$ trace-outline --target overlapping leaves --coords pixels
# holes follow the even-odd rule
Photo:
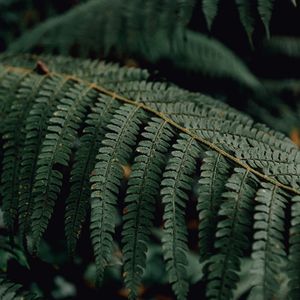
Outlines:
[[[240,268],[244,258],[251,257],[255,260],[251,272],[258,274],[257,281],[251,285],[252,295],[266,299],[274,298],[280,284],[278,274],[283,272],[291,279],[289,287],[292,299],[296,299],[299,291],[297,269],[299,262],[298,223],[300,155],[296,145],[282,135],[259,124],[222,103],[203,95],[192,93],[161,83],[152,83],[144,71],[122,69],[112,65],[99,64],[89,61],[73,61],[74,75],[63,75],[67,70],[72,71],[69,59],[42,58],[48,69],[36,67],[34,58],[4,58],[0,68],[0,103],[4,113],[1,119],[2,157],[1,194],[6,224],[12,234],[21,231],[23,238],[30,237],[33,241],[33,252],[38,249],[58,201],[65,201],[65,230],[69,251],[74,254],[84,221],[90,216],[90,231],[97,269],[98,282],[102,281],[106,267],[111,261],[116,240],[115,230],[121,217],[121,242],[124,264],[124,281],[131,299],[136,299],[146,265],[148,242],[151,237],[156,205],[162,205],[163,231],[162,248],[169,281],[178,299],[188,299],[190,280],[188,273],[188,256],[189,250],[186,208],[197,198],[200,261],[205,265],[203,281],[208,299],[231,299],[240,281]],[[67,199],[61,196],[64,189],[69,193]],[[129,166],[131,171],[129,177],[123,172]],[[290,241],[285,237],[290,230]],[[287,213],[291,209],[291,219]]]

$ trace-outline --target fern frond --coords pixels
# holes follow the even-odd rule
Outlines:
[[[41,56],[30,54],[15,55],[11,53],[5,53],[0,55],[1,63],[13,66],[18,66],[22,65],[24,68],[33,69],[37,68],[37,62],[40,61],[44,63],[50,71],[62,74],[71,74],[85,80],[107,86],[107,88],[114,88],[118,85],[124,85],[124,83],[130,83],[143,81],[148,79],[150,75],[148,71],[144,69],[121,67],[117,64],[89,59],[75,59],[70,57],[46,55]],[[3,75],[7,72],[7,68],[3,68]],[[17,74],[11,73],[7,74],[11,76]]]
[[[96,94],[92,89],[81,84],[77,84],[69,90],[57,105],[57,109],[49,120],[49,124],[47,128],[47,133],[43,142],[37,162],[37,167],[35,179],[33,187],[34,199],[31,230],[34,244],[33,248],[35,252],[39,245],[40,240],[47,226],[53,212],[54,206],[62,185],[63,173],[57,168],[67,166],[69,161],[72,148],[77,136],[77,132],[81,123],[87,108],[92,102]]]
[[[230,172],[230,167],[228,163],[221,155],[211,151],[207,151],[203,159],[200,171],[200,177],[197,188],[198,190],[198,201],[197,208],[199,215],[199,239],[200,261],[206,261],[212,254],[214,241],[213,237],[215,232],[218,219],[217,213],[220,207],[222,200],[221,196],[225,189],[225,184]]]
[[[252,42],[252,37],[255,25],[255,12],[254,8],[253,1],[245,0],[235,0],[239,13],[239,17],[242,24],[246,32],[251,45],[253,45]]]
[[[146,258],[147,244],[154,217],[155,205],[156,200],[159,196],[159,188],[162,177],[163,169],[167,157],[166,156],[170,146],[170,141],[173,135],[172,129],[166,122],[154,117],[148,124],[142,134],[143,138],[138,145],[136,150],[139,154],[135,159],[132,167],[132,171],[128,183],[127,195],[125,199],[126,204],[123,229],[123,244],[125,284],[130,292],[129,299],[136,299],[137,295],[137,289],[140,285],[143,272],[145,268]]]
[[[260,168],[266,174],[271,177],[274,177],[284,183],[288,182],[293,186],[297,188],[300,187],[300,177],[299,179],[300,171],[299,167],[300,165],[300,158],[297,149],[293,149],[290,153],[277,150],[265,149],[265,151],[257,151],[257,149],[249,149],[249,151],[245,151],[241,150],[237,151],[237,155],[242,161],[246,161],[249,165],[255,168]],[[289,174],[288,180],[287,177],[280,174]]]
[[[74,252],[80,230],[91,204],[91,238],[96,260],[98,281],[103,279],[105,268],[111,261],[115,236],[114,232],[119,220],[120,210],[125,206],[123,223],[117,235],[122,237],[124,261],[124,282],[130,293],[130,298],[135,300],[145,267],[145,259],[156,202],[163,204],[163,254],[169,280],[178,299],[187,299],[190,280],[188,259],[190,252],[187,241],[186,206],[198,199],[200,253],[205,275],[201,282],[209,299],[230,299],[235,293],[240,278],[239,267],[252,253],[259,258],[249,272],[262,274],[254,284],[252,295],[266,297],[277,289],[277,274],[266,275],[274,268],[281,268],[280,259],[291,268],[283,273],[289,279],[292,297],[298,293],[298,243],[297,230],[300,160],[300,150],[285,136],[260,124],[255,124],[252,119],[222,103],[203,95],[186,91],[174,86],[149,80],[148,74],[140,70],[128,70],[112,65],[98,64],[91,61],[74,60],[75,75],[62,74],[61,70],[70,70],[70,59],[58,58],[52,61],[51,57],[41,58],[50,69],[46,74],[38,74],[33,57],[3,58],[5,64],[0,64],[0,103],[5,101],[4,93],[8,94],[10,104],[5,106],[6,116],[0,123],[4,129],[16,134],[11,137],[21,137],[16,146],[1,132],[1,139],[7,139],[8,146],[12,148],[1,153],[3,186],[16,195],[16,209],[23,235],[27,235],[28,216],[31,215],[31,233],[34,239],[34,251],[48,226],[57,199],[64,201],[65,192],[70,192],[67,198],[65,221],[65,231],[70,252]],[[23,172],[15,171],[17,182],[12,183],[9,171],[12,163]],[[123,173],[124,165],[132,165],[128,182]],[[291,233],[289,244],[281,238],[289,228]],[[27,182],[27,192],[19,196],[20,185]],[[288,199],[292,199],[292,220],[290,224]],[[14,151],[18,151],[21,161],[14,161]],[[22,117],[18,123],[13,117],[17,111]],[[24,107],[24,100],[29,101],[28,107]],[[265,294],[261,290],[261,286],[265,287]]]
[[[26,135],[21,157],[21,164],[19,178],[20,183],[19,194],[19,226],[21,235],[28,234],[30,229],[33,200],[33,186],[34,178],[37,167],[37,159],[41,149],[42,142],[45,136],[49,118],[55,110],[58,103],[58,99],[63,95],[70,86],[67,80],[63,78],[48,78],[46,75],[40,78],[41,82],[37,82],[39,91],[37,93],[31,110],[25,121],[25,127]]]
[[[174,110],[171,105],[164,105],[159,107],[159,110],[161,110],[173,119],[173,120],[194,132],[198,135],[219,145],[227,145],[227,147],[237,154],[245,147],[260,149],[259,154],[263,155],[263,151],[275,149],[281,152],[285,152],[291,155],[290,161],[292,161],[296,158],[298,151],[297,146],[287,139],[283,138],[281,134],[273,131],[253,124],[252,121],[245,119],[245,124],[239,119],[235,121],[227,120],[227,112],[224,119],[211,116],[208,120],[205,116],[184,116],[183,112],[176,114],[170,113]],[[213,110],[211,114],[215,114]]]
[[[292,211],[291,215],[292,215],[290,232],[289,241],[289,262],[287,267],[290,280],[289,283],[289,295],[290,299],[297,299],[300,294],[300,275],[299,271],[300,243],[299,235],[300,231],[300,197],[296,196],[292,198]]]
[[[219,0],[203,0],[202,3],[202,9],[206,19],[207,25],[210,31],[214,20],[217,15],[218,12]]]
[[[186,266],[187,264],[187,259],[186,255],[188,251],[187,242],[187,231],[185,221],[185,209],[188,198],[188,193],[192,188],[192,176],[196,168],[195,160],[199,157],[200,151],[199,146],[193,138],[189,136],[181,134],[180,137],[173,146],[173,150],[163,175],[162,188],[161,192],[162,196],[162,201],[164,205],[164,212],[163,216],[164,224],[164,229],[162,241],[163,253],[169,280],[178,299],[186,299],[188,291],[188,283]]]
[[[253,205],[252,204],[255,194],[255,182],[247,170],[236,168],[234,173],[228,180],[226,184],[226,190],[223,194],[224,199],[221,205],[218,215],[222,218],[217,225],[216,238],[214,247],[218,253],[212,256],[210,261],[208,277],[207,296],[214,299],[232,299],[232,292],[235,288],[238,280],[238,272],[240,268],[240,258],[244,256],[250,245],[249,235],[251,231]]]
[[[20,300],[24,299],[29,300],[41,300],[43,299],[34,294],[24,290],[24,289],[21,284],[15,283],[14,283],[9,280],[2,274],[0,274],[0,298],[4,300]]]
[[[239,113],[238,118],[235,110],[233,109],[227,110],[228,106],[222,102],[216,103],[213,98],[197,93],[187,93],[175,87],[167,87],[165,86],[158,90],[160,96],[153,99],[145,101],[148,105],[161,111],[180,124],[185,124],[191,128],[196,128],[202,124],[207,116],[211,119],[215,121],[229,120],[238,122],[243,125],[254,126],[253,121],[247,116]],[[184,96],[188,97],[184,103],[180,103],[179,99]],[[155,85],[155,89],[160,87]]]
[[[262,21],[264,25],[267,37],[268,38],[270,38],[270,32],[269,25],[271,18],[274,4],[274,0],[258,0],[258,11],[260,15]]]
[[[79,147],[75,154],[75,161],[71,171],[70,183],[71,183],[70,193],[66,201],[65,224],[65,232],[69,251],[72,255],[75,250],[77,241],[80,235],[82,225],[85,220],[86,214],[89,206],[90,190],[89,177],[95,165],[96,155],[105,132],[104,128],[108,125],[113,114],[114,110],[118,108],[119,104],[111,98],[99,97],[94,107],[92,107],[92,111],[88,116],[85,122],[86,126],[83,130],[83,134],[79,141]]]
[[[1,68],[0,79],[1,92],[0,97],[0,119],[1,125],[0,132],[2,135],[5,128],[5,121],[9,114],[9,113],[11,106],[15,99],[15,94],[18,89],[20,85],[20,82],[28,75],[17,74],[13,74],[9,72],[6,68]]]
[[[119,0],[94,0],[78,6],[68,12],[64,15],[52,18],[26,34],[10,46],[10,51],[17,53],[33,50],[38,46],[44,47],[46,51],[67,54],[75,43],[79,48],[80,53],[89,51],[94,53],[103,52],[108,54],[115,50],[119,53],[143,58],[150,62],[154,63],[163,59],[169,61],[181,69],[194,71],[213,77],[229,78],[251,88],[256,88],[260,86],[259,82],[238,57],[222,44],[217,41],[187,29],[177,15],[181,6],[173,0],[156,0],[146,1],[130,0],[125,3]],[[72,30],[76,24],[77,30]],[[209,3],[208,7],[214,7]],[[79,18],[81,22],[77,23]]]
[[[273,37],[269,40],[265,41],[263,50],[268,54],[272,56],[272,55],[279,56],[285,56],[290,58],[299,59],[300,55],[300,38],[296,37],[274,36],[276,37]]]
[[[7,116],[4,121],[4,127],[3,131],[4,143],[3,171],[1,175],[2,190],[3,204],[4,220],[8,228],[13,231],[15,227],[17,219],[17,214],[19,198],[19,183],[20,162],[22,154],[22,149],[24,142],[24,127],[25,121],[40,85],[42,78],[35,75],[31,75],[27,73],[27,74],[17,79],[16,92],[15,98],[11,103],[11,108]]]
[[[252,253],[253,265],[253,271],[258,282],[252,290],[251,294],[256,300],[259,296],[263,299],[271,299],[277,295],[279,285],[278,273],[286,267],[286,254],[284,242],[284,236],[285,224],[284,224],[286,204],[287,201],[285,193],[275,186],[266,183],[262,183],[262,187],[258,191],[255,199],[258,203],[255,208],[254,221],[254,240]]]
[[[91,237],[96,261],[97,275],[97,279],[101,284],[103,277],[104,269],[109,262],[111,257],[113,235],[115,226],[114,219],[116,212],[117,197],[123,175],[122,170],[122,165],[126,165],[129,161],[133,146],[135,145],[136,137],[139,132],[139,126],[141,123],[141,119],[145,118],[144,113],[136,107],[125,104],[116,111],[112,120],[107,126],[108,131],[105,136],[96,158],[96,165],[90,180],[92,184],[91,205]]]
[[[184,25],[188,25],[188,24],[191,19],[194,9],[197,0],[177,0],[178,14],[179,20],[181,20],[182,21]]]

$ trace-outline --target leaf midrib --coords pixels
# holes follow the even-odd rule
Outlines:
[[[284,184],[256,170],[240,160],[240,159],[232,155],[219,147],[215,144],[203,138],[192,132],[188,129],[180,125],[171,119],[166,115],[150,107],[143,103],[132,100],[120,95],[113,91],[109,90],[102,86],[96,83],[90,82],[75,76],[57,72],[49,72],[49,76],[58,76],[77,83],[85,84],[90,88],[95,90],[101,93],[111,97],[117,101],[133,105],[139,108],[149,112],[162,119],[172,126],[176,128],[180,131],[190,136],[201,144],[206,146],[211,149],[215,151],[224,157],[233,162],[237,165],[245,169],[250,173],[265,181],[269,182],[276,186],[300,196],[300,190]],[[14,73],[20,73],[22,74],[33,70],[29,68],[16,67],[9,65],[3,65],[9,72]]]

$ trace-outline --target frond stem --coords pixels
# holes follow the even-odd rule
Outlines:
[[[88,88],[93,89],[101,93],[111,97],[116,100],[124,102],[135,106],[151,113],[155,115],[163,120],[180,131],[190,136],[195,140],[215,151],[244,169],[262,179],[267,182],[271,183],[278,187],[293,193],[300,196],[300,190],[284,184],[256,170],[248,165],[238,158],[232,155],[219,147],[213,143],[203,138],[192,132],[188,129],[180,125],[171,119],[166,115],[150,107],[143,103],[132,100],[120,95],[113,91],[107,89],[101,85],[84,80],[75,76],[56,72],[49,72],[49,76],[56,76],[64,78],[68,80],[87,85]],[[13,67],[15,66],[4,65],[8,72],[17,73],[22,73],[31,71],[33,70],[29,68]]]

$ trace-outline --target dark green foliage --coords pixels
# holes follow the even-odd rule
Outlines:
[[[48,17],[51,17],[60,13],[70,8],[75,4],[82,2],[86,2],[86,0],[75,0],[60,2],[62,1],[51,0],[42,2],[34,0],[0,0],[0,28],[5,29],[0,31],[0,50],[4,49],[17,37],[18,37],[26,31],[35,26],[43,21]]]
[[[96,95],[91,87],[80,84],[76,84],[69,89],[59,102],[56,109],[50,118],[46,136],[42,143],[40,152],[38,156],[36,174],[33,186],[34,200],[32,218],[32,233],[34,248],[38,246],[41,237],[46,228],[62,184],[63,176],[62,172],[56,169],[55,165],[67,166],[70,158],[71,150],[74,145],[79,127],[88,106],[92,103],[93,99]]]
[[[154,63],[163,60],[169,61],[174,65],[186,70],[197,71],[206,76],[231,78],[242,84],[252,88],[259,86],[259,83],[243,63],[228,49],[217,41],[188,29],[182,21],[181,14],[186,15],[186,9],[190,7],[189,1],[160,0],[148,1],[133,0],[125,2],[118,0],[94,0],[78,6],[64,15],[50,19],[26,34],[10,46],[10,51],[16,52],[34,50],[37,46],[43,48],[47,52],[69,53],[75,44],[80,55],[86,56],[92,53],[103,53],[107,55],[116,52],[124,55],[132,55]],[[208,4],[208,10],[212,11],[212,5]],[[77,30],[72,30],[76,24]],[[107,13],[98,13],[103,11]],[[77,23],[79,18],[81,22]]]
[[[58,78],[49,78],[42,76],[40,81],[37,81],[38,86],[32,86],[31,88],[33,92],[37,89],[40,91],[35,95],[35,99],[32,108],[25,121],[25,127],[26,133],[23,151],[21,159],[20,177],[20,185],[19,189],[20,193],[19,204],[19,223],[20,231],[25,234],[28,232],[33,206],[33,185],[35,172],[37,171],[37,159],[42,146],[42,142],[45,137],[48,124],[48,120],[55,110],[58,103],[58,99],[65,93],[71,84],[64,79]]]
[[[150,231],[153,225],[156,198],[159,197],[159,188],[162,177],[163,167],[166,162],[166,154],[170,147],[170,140],[174,133],[171,128],[165,121],[156,118],[152,118],[147,125],[142,135],[143,137],[136,150],[140,154],[136,157],[132,166],[132,173],[129,178],[127,194],[125,199],[126,207],[126,212],[123,218],[124,221],[123,242],[125,284],[130,291],[130,298],[136,299],[137,288],[140,284],[146,261],[147,244],[149,240]]]
[[[270,55],[285,56],[291,58],[299,59],[300,55],[300,39],[297,37],[288,37],[276,36],[271,39],[265,42],[264,45],[264,51]]]
[[[18,93],[11,97],[12,100],[9,104],[11,105],[11,109],[4,120],[3,127],[4,148],[3,167],[3,172],[1,175],[4,219],[6,224],[12,232],[14,229],[17,215],[18,201],[18,196],[19,190],[15,188],[19,186],[19,181],[20,163],[22,155],[20,151],[24,144],[25,124],[25,120],[30,110],[33,100],[36,95],[37,89],[41,81],[37,76],[29,74],[31,72],[25,72],[24,76],[19,76],[16,82]],[[33,81],[37,84],[32,87]],[[3,95],[5,100],[6,95]]]
[[[271,68],[269,77],[273,78],[273,73],[282,75],[281,68],[287,61],[278,62],[277,54],[289,56],[294,59],[299,57],[299,43],[296,38],[272,38],[267,42],[263,40],[264,31],[269,32],[270,22],[273,11],[280,8],[279,1],[264,0],[260,1],[244,0],[229,0],[235,9],[233,13],[243,26],[255,54],[249,49],[240,51],[239,55],[244,56],[252,64],[251,72],[246,64],[230,50],[218,41],[201,33],[203,28],[194,27],[202,13],[198,11],[203,9],[203,13],[212,25],[215,14],[226,15],[224,9],[227,1],[157,0],[146,1],[134,0],[127,1],[113,0],[94,0],[78,5],[64,14],[50,18],[27,33],[10,45],[10,50],[16,53],[30,51],[69,54],[80,56],[120,59],[126,62],[128,58],[133,58],[139,63],[150,63],[156,67],[167,66],[200,76],[211,82],[213,95],[218,94],[217,89],[221,88],[224,99],[232,103],[232,94],[228,88],[222,84],[224,80],[231,82],[238,83],[234,88],[236,92],[242,89],[248,91],[242,96],[238,95],[235,101],[238,107],[262,122],[277,130],[289,134],[294,128],[299,126],[299,109],[295,110],[293,106],[298,106],[297,99],[290,101],[289,97],[284,97],[287,93],[297,94],[297,82],[292,86],[284,86],[278,96],[278,86],[282,86],[282,82],[265,82],[261,80],[259,72],[256,76],[252,73],[260,68],[263,72]],[[266,60],[264,55],[262,61],[256,62],[257,66],[253,68],[253,62],[260,54],[261,44],[265,45],[262,53],[266,53],[271,59],[275,53],[274,61],[264,66]],[[284,6],[297,14],[297,9],[287,0]],[[185,80],[184,76],[178,75],[182,84],[192,84],[191,80]],[[202,84],[195,83],[194,89],[202,90]],[[235,41],[239,39],[233,31],[231,40]],[[248,99],[240,101],[240,97]],[[221,78],[221,87],[218,84]],[[210,34],[215,34],[213,29]],[[248,44],[244,48],[250,48]]]
[[[286,206],[287,198],[286,200],[287,195],[277,187],[263,183],[262,188],[258,190],[256,198],[258,204],[255,208],[255,212],[254,219],[255,219],[254,228],[255,232],[252,256],[254,263],[253,268],[259,283],[251,291],[254,297],[262,297],[262,299],[269,299],[273,295],[278,293],[278,288],[280,285],[278,275],[280,272],[280,268],[286,268],[286,254],[284,242],[284,223]]]
[[[240,20],[248,36],[248,38],[252,45],[252,37],[255,25],[255,3],[254,1],[244,0],[235,0],[239,13]]]
[[[202,9],[206,19],[207,24],[209,29],[211,29],[212,24],[216,16],[217,16],[219,3],[221,1],[217,0],[203,0],[202,3]]]
[[[251,235],[251,225],[252,221],[251,217],[253,209],[253,200],[255,193],[255,187],[251,181],[251,175],[247,170],[235,168],[233,175],[228,180],[226,184],[226,191],[222,194],[224,200],[220,207],[218,214],[221,218],[217,225],[216,238],[214,245],[217,253],[211,258],[211,263],[209,266],[208,280],[209,279],[207,295],[209,298],[220,299],[229,299],[233,297],[232,292],[235,288],[238,280],[238,272],[240,268],[240,260],[245,254],[251,243],[249,239]]]
[[[0,298],[4,300],[23,300],[21,299],[28,300],[39,300],[43,299],[29,292],[25,291],[21,285],[16,283],[14,283],[5,278],[4,274],[0,274]]]
[[[298,37],[275,36],[282,34],[298,35],[297,18],[299,1],[251,0],[70,0],[64,1],[0,0],[0,51],[8,46],[11,52],[0,55],[0,299],[40,299],[28,291],[35,291],[51,299],[76,297],[93,299],[103,295],[109,300],[126,294],[130,300],[155,298],[166,291],[170,298],[171,288],[176,299],[300,299],[300,248],[299,229],[300,196],[299,71],[297,67],[300,52]],[[162,72],[120,67],[116,64],[58,56],[19,54],[27,51],[112,59],[130,65],[157,68]],[[191,90],[204,91],[254,116],[255,120],[213,98],[174,86],[169,80]],[[219,42],[204,34],[216,37],[237,52],[241,59]],[[59,291],[59,286],[74,288],[68,296]],[[15,41],[12,39],[37,24],[39,25]],[[289,133],[295,144],[282,133]],[[255,121],[263,121],[273,129]]]
[[[148,59],[157,59],[159,41],[163,42],[162,34],[169,38],[173,30],[177,31],[176,25],[187,27],[192,18],[192,14],[200,7],[205,18],[209,31],[220,11],[219,5],[230,1],[218,0],[177,0],[149,1],[131,0],[124,3],[119,0],[101,0],[99,1],[90,1],[78,6],[64,16],[56,16],[50,20],[39,26],[27,35],[10,48],[20,50],[29,49],[34,46],[41,45],[46,46],[47,50],[50,48],[58,48],[63,53],[71,48],[74,43],[86,45],[85,49],[80,49],[83,53],[87,54],[91,51],[97,50],[108,51],[113,48],[119,50],[125,46],[123,43],[133,51],[146,55]],[[247,0],[233,0],[242,25],[251,43],[253,32],[259,21],[264,25],[267,37],[270,37],[270,31],[269,27],[274,8],[276,4],[274,0],[259,0],[255,1]],[[147,33],[158,31],[161,32],[152,40],[156,46],[151,45],[151,49],[146,50],[150,44],[147,37],[143,41],[136,39],[140,32]],[[72,32],[72,19],[80,14],[82,23],[80,30],[76,33]],[[58,32],[54,29],[59,27],[61,30],[58,40],[56,35]],[[63,34],[74,35],[74,37],[63,38]],[[104,10],[111,12],[104,15],[98,13]],[[176,33],[175,40],[178,44],[180,37]],[[92,36],[97,39],[97,43],[92,43]],[[165,44],[164,47],[169,47],[175,49],[172,45]],[[85,20],[93,18],[93,24]],[[95,36],[97,33],[103,36]],[[156,17],[159,12],[160,16]],[[86,36],[87,31],[89,36]],[[103,25],[101,29],[100,24]]]
[[[274,0],[259,0],[255,1],[251,0],[235,0],[235,2],[238,12],[240,20],[246,32],[251,43],[252,43],[252,36],[255,26],[257,22],[256,21],[259,17],[265,28],[266,34],[269,39],[270,37],[270,31],[269,27],[274,8]],[[210,29],[218,12],[218,7],[221,1],[211,0],[202,0],[203,13],[205,15],[208,27]]]
[[[218,218],[217,214],[220,207],[222,194],[225,189],[225,183],[230,171],[227,163],[221,155],[211,151],[205,153],[201,167],[201,176],[197,187],[198,197],[198,204],[197,208],[199,213],[199,220],[202,220],[199,224],[199,247],[201,260],[205,261],[213,252],[213,247],[214,239],[212,238],[216,229],[217,222]]]
[[[122,166],[128,164],[132,151],[133,146],[135,146],[136,137],[139,132],[139,126],[144,117],[141,111],[136,107],[125,104],[115,111],[114,117],[107,126],[107,132],[97,155],[95,168],[90,180],[92,184],[91,205],[91,236],[95,255],[98,279],[101,283],[105,267],[111,259],[112,249],[112,245],[114,229],[115,225],[113,221],[116,215],[115,208],[117,204],[117,198],[123,174]]]
[[[267,37],[271,37],[270,36],[269,24],[271,19],[273,9],[274,1],[275,0],[258,0],[258,8],[259,14],[264,25],[266,31]]]
[[[65,228],[68,245],[70,253],[74,253],[77,240],[80,234],[82,225],[85,220],[86,215],[89,205],[90,192],[89,185],[89,177],[94,167],[96,159],[97,149],[99,149],[100,143],[103,138],[104,130],[110,120],[113,111],[118,107],[118,103],[110,99],[99,97],[96,103],[92,108],[92,112],[88,116],[85,122],[87,126],[83,129],[84,135],[79,140],[79,146],[75,155],[75,161],[71,171],[71,179],[70,177],[71,187],[70,194],[66,202]]]
[[[200,149],[193,137],[181,134],[179,138],[174,145],[172,152],[163,176],[161,195],[162,193],[162,202],[164,205],[164,229],[162,241],[163,252],[166,265],[166,269],[169,276],[169,280],[178,299],[186,299],[188,292],[188,285],[186,265],[188,264],[187,259],[187,254],[188,250],[187,243],[187,232],[185,222],[185,209],[188,199],[188,193],[192,188],[192,181],[196,166],[195,159],[199,157]]]
[[[198,93],[192,93],[169,84],[151,81],[147,72],[137,69],[120,68],[114,65],[60,57],[12,56],[2,56],[0,68],[0,104],[3,109],[0,121],[2,144],[2,169],[1,194],[6,223],[13,233],[21,233],[24,246],[29,245],[29,251],[37,251],[58,202],[65,204],[65,232],[69,253],[76,254],[77,241],[88,216],[90,216],[90,233],[97,269],[97,279],[99,283],[103,280],[105,270],[115,256],[115,249],[122,248],[124,282],[131,298],[136,300],[146,267],[148,247],[157,213],[157,204],[162,206],[163,231],[162,246],[167,275],[177,299],[189,299],[190,273],[190,252],[186,213],[197,202],[199,229],[199,255],[204,274],[201,280],[208,299],[231,299],[239,288],[241,277],[240,271],[246,259],[252,261],[250,272],[257,275],[246,291],[254,298],[269,299],[276,296],[281,288],[281,275],[290,279],[288,291],[293,299],[298,299],[299,286],[298,229],[300,154],[298,147],[282,134],[256,123],[250,118],[223,103]],[[1,288],[6,290],[7,282],[2,280]],[[290,241],[284,236],[290,230]],[[47,69],[36,66],[43,62]],[[129,175],[124,172],[126,168],[131,170]],[[291,222],[288,212],[291,208]]]
[[[291,299],[295,299],[299,296],[300,292],[299,277],[299,259],[300,249],[299,228],[300,224],[299,220],[300,210],[299,203],[300,199],[299,195],[292,198],[292,215],[289,244],[290,243],[289,259],[288,268],[289,275],[291,279],[289,283],[290,289],[290,293],[289,295]]]

